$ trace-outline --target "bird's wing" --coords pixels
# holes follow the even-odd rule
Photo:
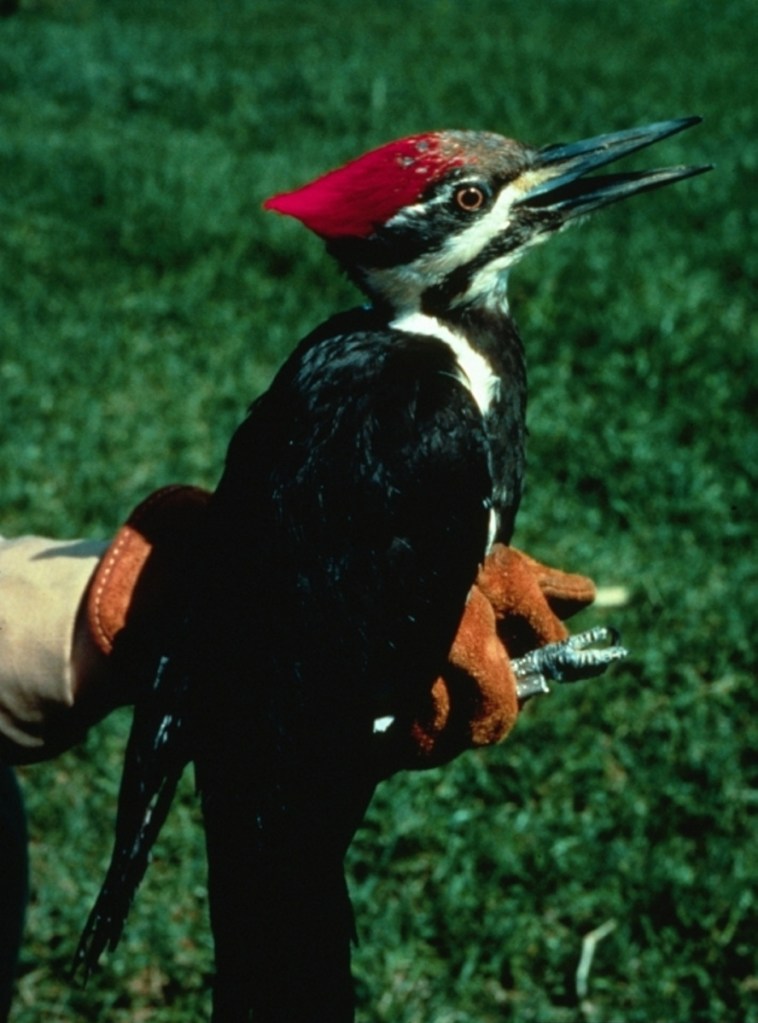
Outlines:
[[[205,732],[196,757],[208,842],[211,911],[216,945],[218,1019],[234,1019],[232,1005],[265,1013],[276,1003],[281,1019],[353,1019],[349,956],[352,922],[342,872],[342,857],[377,782],[371,755],[373,719],[383,715],[412,718],[417,696],[432,684],[445,659],[486,544],[490,483],[485,439],[478,409],[461,383],[449,350],[427,338],[399,338],[374,331],[341,333],[332,326],[296,354],[235,436],[211,514],[220,541],[214,561],[227,597],[211,631],[229,635],[224,658],[197,711]],[[310,990],[313,1001],[302,1016],[302,990]],[[245,636],[242,648],[230,635]]]

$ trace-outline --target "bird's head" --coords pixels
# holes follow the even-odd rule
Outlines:
[[[527,249],[583,215],[617,200],[703,172],[709,167],[675,167],[622,174],[585,176],[591,171],[692,125],[700,118],[690,117],[600,136],[579,142],[535,148],[489,132],[447,131],[417,135],[383,145],[297,189],[269,198],[264,207],[296,218],[327,241],[328,248],[372,299],[400,312],[422,311],[439,315],[449,308],[477,302],[505,305],[507,270]]]

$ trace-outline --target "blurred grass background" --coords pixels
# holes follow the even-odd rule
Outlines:
[[[503,747],[465,755],[444,770],[397,777],[382,787],[349,856],[361,943],[355,955],[362,1023],[758,1021],[756,800],[755,575],[754,560],[756,281],[756,11],[750,0],[627,0],[381,2],[262,0],[25,0],[0,29],[0,530],[107,536],[150,489],[175,480],[213,485],[233,427],[298,338],[355,294],[302,228],[260,211],[261,200],[392,137],[438,127],[484,128],[543,145],[695,112],[705,125],[665,143],[639,165],[714,161],[716,172],[612,209],[533,254],[512,277],[512,305],[526,341],[531,371],[529,486],[515,540],[536,555],[630,589],[626,607],[586,613],[576,625],[611,619],[634,654],[610,675],[533,704]],[[83,990],[66,977],[75,944],[107,864],[127,714],[117,714],[67,756],[22,772],[32,829],[32,898],[14,1023],[84,1020],[167,1023],[205,1018],[212,958],[206,915],[202,830],[188,777],[119,948]],[[574,981],[584,936],[609,920],[616,926],[597,946],[584,998]]]

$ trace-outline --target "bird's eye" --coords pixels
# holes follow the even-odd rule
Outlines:
[[[486,195],[483,189],[478,186],[469,184],[461,187],[455,192],[455,201],[458,207],[465,212],[477,212],[484,204],[486,199]]]

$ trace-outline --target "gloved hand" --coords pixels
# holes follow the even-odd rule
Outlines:
[[[534,649],[569,637],[563,620],[592,603],[596,590],[590,578],[550,568],[512,547],[496,544],[488,555],[471,590],[443,675],[434,683],[427,705],[415,720],[404,755],[406,767],[430,767],[445,763],[467,748],[495,744],[506,737],[515,723],[521,703],[510,661]]]

